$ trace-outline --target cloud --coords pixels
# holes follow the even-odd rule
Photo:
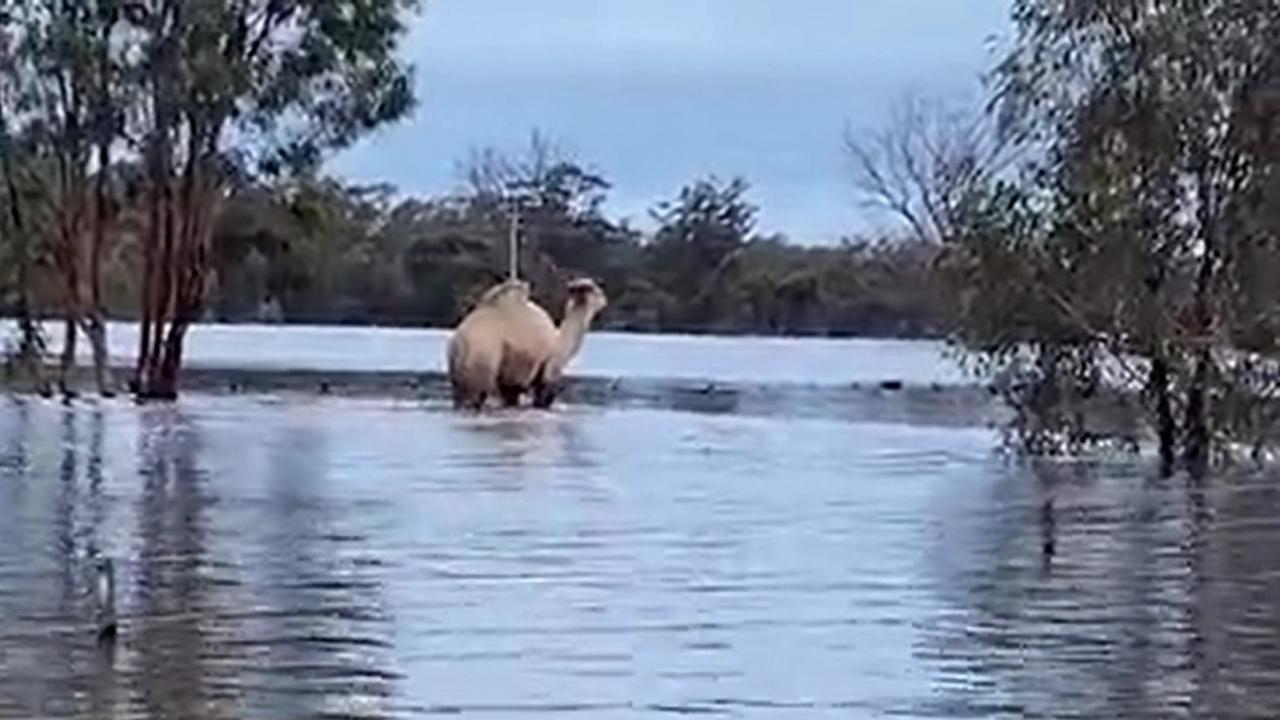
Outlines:
[[[873,125],[881,121],[889,103],[907,86],[944,91],[971,87],[986,63],[984,39],[1005,25],[1006,0],[650,0],[605,3],[600,0],[432,0],[415,27],[407,50],[419,66],[422,105],[413,120],[382,132],[340,157],[331,167],[361,179],[386,179],[412,192],[435,192],[454,185],[454,163],[475,145],[518,145],[535,126],[559,135],[613,180],[619,205],[637,213],[700,174],[745,175],[754,184],[766,225],[800,236],[834,238],[858,222],[839,148],[843,124]]]

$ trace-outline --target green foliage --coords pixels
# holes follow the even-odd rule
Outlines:
[[[348,145],[367,131],[405,116],[413,107],[412,70],[397,55],[399,41],[406,31],[405,15],[420,5],[412,0],[329,0],[222,2],[128,2],[128,36],[140,52],[124,56],[138,58],[126,67],[131,79],[153,96],[155,127],[140,126],[138,130],[165,131],[167,123],[182,122],[199,134],[217,131],[226,134],[217,148],[235,149],[238,164],[247,169],[258,167],[272,174],[313,167],[326,153]]]
[[[212,242],[216,281],[210,297],[214,317],[225,321],[278,318],[290,322],[382,323],[451,326],[462,317],[474,297],[505,273],[511,206],[520,203],[521,275],[532,282],[536,298],[556,314],[564,305],[563,289],[568,279],[584,274],[602,282],[612,298],[602,324],[628,330],[915,336],[941,334],[946,308],[929,277],[935,250],[919,243],[861,243],[821,248],[790,245],[781,237],[755,234],[755,206],[748,201],[745,181],[697,180],[654,209],[658,226],[651,234],[641,233],[605,214],[609,180],[535,134],[526,150],[512,157],[490,150],[474,153],[462,170],[468,186],[464,194],[429,198],[400,197],[387,187],[358,187],[320,178],[256,179],[237,185],[219,215]]]
[[[504,273],[509,219],[503,187],[515,187],[521,194],[521,274],[532,280],[538,298],[555,313],[562,307],[564,282],[580,274],[599,279],[610,293],[611,303],[601,322],[625,330],[919,337],[943,334],[950,311],[931,274],[938,248],[919,242],[855,242],[832,247],[806,247],[754,232],[755,209],[744,181],[697,180],[654,209],[660,224],[650,233],[641,233],[604,213],[609,181],[536,137],[526,152],[512,159],[491,152],[474,155],[466,172],[471,188],[463,195],[428,198],[402,197],[386,186],[359,187],[322,177],[246,177],[235,182],[215,221],[210,246],[212,273],[207,317],[226,321],[263,320],[451,326],[463,315],[474,297]],[[124,204],[104,267],[105,305],[114,317],[137,317],[147,227],[141,167],[119,163],[111,169]],[[61,299],[42,279],[38,305],[52,311]]]
[[[653,214],[659,226],[648,255],[650,266],[660,288],[673,296],[685,299],[677,315],[662,319],[674,325],[695,326],[706,323],[726,310],[718,306],[715,289],[723,284],[721,277],[729,269],[728,265],[749,240],[754,228],[758,208],[746,200],[748,184],[740,177],[723,184],[715,178],[699,180],[681,190],[675,201],[661,203]]]
[[[1280,4],[1258,0],[1242,3],[1103,1],[1083,4],[1019,0],[1014,5],[1015,45],[993,75],[996,99],[1006,129],[1027,152],[1020,174],[1009,183],[988,179],[975,184],[955,213],[943,267],[961,302],[957,337],[989,373],[1019,375],[1036,400],[1023,403],[1042,421],[1026,424],[1028,444],[1039,447],[1045,434],[1080,436],[1080,414],[1062,411],[1095,392],[1101,376],[1123,392],[1139,389],[1168,467],[1179,457],[1194,469],[1203,467],[1212,452],[1241,441],[1256,446],[1270,438],[1275,403],[1277,291],[1263,276],[1280,264],[1277,217],[1269,207],[1279,160],[1272,140],[1280,112],[1275,96],[1280,53],[1269,39],[1280,24]]]
[[[648,238],[603,213],[607,180],[572,160],[560,157],[543,172],[522,173],[503,181],[526,189],[521,218],[522,274],[532,280],[537,297],[556,313],[563,305],[562,288],[570,277],[585,275],[601,280],[612,298],[602,322],[608,327],[645,331],[693,331],[904,336],[939,335],[943,325],[940,297],[928,279],[933,250],[916,244],[865,243],[809,248],[788,244],[783,238],[749,235],[754,209],[745,202],[745,184],[696,182],[678,194],[676,202],[660,206],[664,223]],[[473,298],[503,274],[509,225],[501,201],[480,182],[463,197],[397,199],[387,188],[351,187],[332,180],[297,180],[251,184],[238,188],[225,205],[213,238],[219,282],[212,293],[212,306],[219,320],[267,319],[278,305],[286,322],[382,323],[451,326],[464,314]]]
[[[226,296],[261,295],[280,286],[296,294],[346,290],[345,279],[326,275],[336,263],[316,260],[316,276],[285,275],[272,261],[296,233],[318,241],[299,245],[322,258],[330,250],[303,216],[287,213],[275,195],[249,191],[268,177],[284,182],[293,174],[311,172],[327,154],[347,146],[372,129],[405,116],[413,108],[412,69],[397,54],[414,0],[200,0],[0,0],[0,134],[9,166],[5,173],[20,199],[9,204],[28,216],[24,258],[49,257],[53,269],[12,281],[22,290],[10,303],[28,306],[42,279],[55,276],[68,334],[63,363],[64,381],[78,324],[91,336],[99,369],[105,358],[104,315],[109,306],[140,314],[144,322],[134,385],[141,396],[174,396],[186,327],[203,309],[214,266],[242,268],[241,276],[223,275],[222,312],[244,311]],[[211,240],[217,223],[236,227],[215,250]],[[234,188],[238,205],[221,218],[220,203]],[[328,207],[325,211],[364,210],[364,205]],[[137,299],[121,303],[125,290]]]

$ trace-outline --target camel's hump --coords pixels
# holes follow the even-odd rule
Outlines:
[[[486,290],[478,299],[477,305],[491,305],[511,297],[518,297],[522,299],[529,299],[529,285],[525,281],[510,279],[496,285]]]

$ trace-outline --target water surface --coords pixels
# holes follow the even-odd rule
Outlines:
[[[1269,478],[1240,475],[1201,487],[1150,478],[1140,461],[1019,467],[994,456],[988,431],[940,426],[583,407],[468,418],[429,403],[190,396],[176,406],[0,401],[0,716],[81,718],[550,717],[630,718],[701,712],[733,717],[1268,717],[1280,699],[1279,610],[1280,495]],[[89,622],[88,555],[99,550],[118,560],[121,637],[111,651],[95,648]]]
[[[655,379],[696,379],[728,382],[795,383],[833,385],[894,379],[913,384],[960,383],[968,379],[955,364],[943,361],[944,344],[934,341],[656,335],[592,332],[570,368],[577,375]],[[191,328],[184,358],[193,367],[388,372],[443,371],[448,330],[343,326],[307,326],[198,324]],[[108,338],[113,363],[128,364],[136,354],[139,327],[133,323],[110,323]],[[46,325],[52,353],[61,347],[61,328],[55,322]],[[78,345],[82,361],[89,358],[87,342]],[[12,323],[0,323],[0,333],[12,333]]]

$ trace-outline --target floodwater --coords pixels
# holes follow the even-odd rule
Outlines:
[[[913,384],[959,384],[969,380],[954,363],[942,361],[946,345],[932,341],[655,335],[592,332],[570,368],[579,375],[644,379],[689,379],[737,382],[834,384],[871,383],[891,379]],[[294,369],[332,371],[400,372],[443,371],[448,330],[343,326],[309,326],[197,324],[190,331],[184,356],[188,366],[210,368]],[[113,363],[128,363],[136,354],[139,327],[134,323],[112,322],[108,330],[109,350]],[[53,354],[61,345],[61,326],[50,322],[45,327]],[[13,334],[13,323],[0,321],[0,338]],[[87,361],[90,352],[86,341],[77,344],[81,358]]]
[[[992,431],[911,415],[911,422],[602,406],[461,416],[438,403],[328,397],[188,396],[174,406],[0,397],[0,718],[412,718],[444,715],[483,718],[635,718],[690,714],[765,718],[934,717],[1274,717],[1280,702],[1280,486],[1273,477],[1243,472],[1198,484],[1156,478],[1145,458],[1029,465],[998,457]],[[120,630],[116,643],[99,647],[94,638],[91,566],[99,553],[116,560]]]

